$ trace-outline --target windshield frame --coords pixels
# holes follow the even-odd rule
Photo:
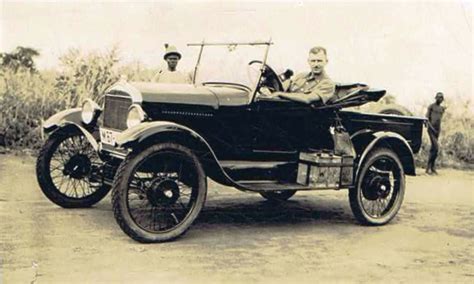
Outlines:
[[[188,43],[187,46],[193,46],[200,47],[200,49],[196,63],[193,73],[193,79],[192,84],[195,85],[196,83],[196,79],[200,64],[202,56],[203,51],[205,46],[226,46],[230,47],[245,46],[266,46],[264,54],[263,63],[260,68],[260,73],[255,83],[255,86],[251,86],[251,94],[249,97],[249,104],[253,102],[255,99],[258,87],[260,83],[262,75],[265,69],[264,67],[266,64],[270,47],[273,43],[270,38],[270,41],[240,42],[205,42],[204,40],[200,43]]]

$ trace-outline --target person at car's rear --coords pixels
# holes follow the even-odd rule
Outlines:
[[[178,63],[181,58],[181,54],[177,51],[176,47],[171,45],[165,44],[166,51],[163,59],[167,62],[167,68],[159,70],[153,79],[153,82],[162,83],[188,84],[192,83],[191,76],[183,72],[177,70]]]
[[[326,49],[322,47],[314,47],[309,50],[308,63],[311,69],[310,72],[298,74],[289,80],[285,81],[283,85],[288,94],[282,94],[281,97],[288,98],[306,103],[311,103],[320,102],[324,104],[335,94],[335,84],[327,75],[324,69],[328,62]]]
[[[439,149],[439,141],[438,141],[441,130],[441,120],[446,109],[447,108],[441,105],[444,100],[444,95],[442,92],[438,92],[435,97],[435,102],[428,107],[426,115],[427,118],[428,132],[431,143],[428,162],[426,169],[426,174],[438,174],[436,167],[436,160],[438,155]]]

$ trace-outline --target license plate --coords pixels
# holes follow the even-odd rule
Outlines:
[[[101,127],[100,132],[101,142],[109,145],[115,146],[116,138],[120,133],[120,132],[113,131],[108,129],[102,129]]]

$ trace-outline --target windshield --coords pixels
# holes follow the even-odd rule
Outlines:
[[[265,56],[267,45],[255,45],[257,46],[229,44],[231,45],[205,45],[203,49],[196,76],[196,84],[202,84],[211,82],[228,83],[232,83],[244,85],[251,89],[255,89],[260,73],[260,69],[261,65],[256,63],[251,65],[248,64],[253,60],[263,61]],[[196,47],[198,53],[200,48]]]

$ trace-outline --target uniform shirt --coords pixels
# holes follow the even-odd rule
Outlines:
[[[439,130],[441,125],[441,120],[443,115],[445,111],[445,107],[437,104],[438,103],[432,103],[428,108],[426,116],[431,125],[437,130]]]
[[[190,74],[187,74],[183,72],[179,71],[171,71],[167,69],[163,69],[159,71],[158,71],[156,75],[154,76],[153,81],[159,83],[163,83],[182,84],[191,84],[192,82]]]
[[[311,72],[307,73],[302,73],[295,76],[290,80],[289,85],[287,89],[290,92],[303,93],[311,97],[320,97],[323,103],[325,103],[334,95],[335,91],[335,84],[323,71],[320,75],[315,75]]]

